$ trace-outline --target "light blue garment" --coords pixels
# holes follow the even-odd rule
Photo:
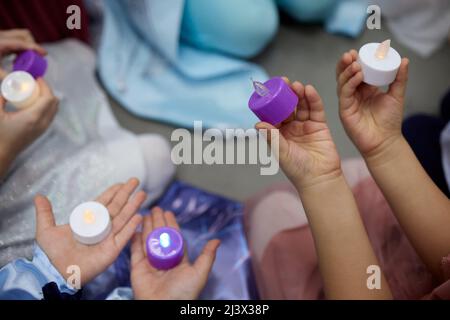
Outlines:
[[[47,284],[51,282],[56,283],[60,292],[73,295],[78,291],[71,287],[51,263],[46,255],[36,243],[34,247],[33,258],[31,261],[23,258],[15,260],[6,265],[0,269],[0,300],[43,300],[43,295],[42,288]],[[106,298],[109,300],[126,300],[133,299],[131,288],[117,288]]]
[[[265,81],[267,77],[266,73],[256,65],[215,53],[202,51],[179,42],[181,22],[184,0],[163,1],[143,0],[114,1],[108,0],[105,4],[105,13],[102,39],[99,49],[98,69],[101,80],[109,93],[127,109],[136,115],[185,127],[192,127],[194,121],[201,120],[205,127],[230,128],[234,127],[251,128],[257,120],[247,107],[248,98],[252,92],[250,77]]]
[[[368,0],[340,0],[326,21],[326,31],[335,34],[340,34],[351,37],[356,37],[361,34],[365,26],[367,15]]]
[[[228,0],[224,1],[198,0],[186,0],[184,11],[181,33],[182,38],[189,43],[201,49],[212,50],[246,58],[254,56],[261,52],[264,47],[272,40],[278,30],[279,20],[277,8],[273,0]]]
[[[0,300],[39,300],[43,299],[42,289],[47,283],[54,282],[56,283],[60,292],[68,293],[72,295],[76,293],[76,290],[68,286],[64,279],[54,267],[40,247],[36,244],[34,247],[34,252],[32,261],[25,259],[17,259],[6,265],[0,271]]]

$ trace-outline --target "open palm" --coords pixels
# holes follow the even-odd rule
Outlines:
[[[190,263],[186,254],[186,252],[180,264],[173,268],[168,270],[157,270],[148,261],[145,248],[146,238],[154,229],[159,227],[168,226],[179,230],[179,227],[172,212],[164,211],[157,207],[152,210],[152,214],[145,217],[142,232],[136,233],[133,239],[131,250],[131,281],[135,299],[150,300],[192,300],[197,298],[205,285],[210,271],[214,262],[217,249],[220,243],[218,240],[212,240],[207,243],[201,254],[193,264]]]
[[[96,245],[85,245],[76,241],[68,224],[56,226],[50,202],[44,196],[37,196],[35,202],[37,217],[37,229],[36,240],[60,274],[66,278],[67,274],[67,268],[72,265],[79,266],[81,273],[81,285],[87,283],[111,265],[128,242],[132,237],[137,227],[142,222],[142,217],[137,212],[146,197],[145,192],[139,192],[130,200],[131,195],[139,183],[137,179],[131,179],[125,184],[117,184],[111,187],[95,200],[103,204],[108,210],[112,220],[112,230],[108,237]]]
[[[361,67],[357,61],[357,53],[354,49],[343,55],[337,67],[336,74],[338,83],[337,89],[339,97],[340,115],[345,130],[362,154],[369,154],[384,144],[389,142],[401,134],[401,125],[403,117],[404,99],[405,94],[408,70],[408,59],[403,59],[396,79],[390,86],[388,91],[384,92],[376,87],[363,83],[363,75]]]
[[[265,122],[261,122],[256,125],[256,129],[265,129],[269,130],[278,128],[280,133],[279,148],[279,159],[281,167],[290,180],[298,187],[305,187],[320,182],[323,178],[328,177],[340,171],[340,160],[334,143],[331,134],[327,125],[323,103],[319,95],[313,86],[307,85],[305,88],[300,82],[295,82],[290,86],[299,98],[299,104],[295,113],[281,124],[275,127]]]

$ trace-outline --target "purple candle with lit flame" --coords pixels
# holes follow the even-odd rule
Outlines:
[[[162,227],[154,230],[148,235],[146,242],[147,257],[152,266],[161,270],[165,270],[173,268],[181,262],[184,254],[184,241],[179,231],[170,227]]]

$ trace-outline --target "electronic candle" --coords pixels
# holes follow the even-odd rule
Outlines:
[[[39,96],[39,87],[33,77],[29,73],[22,71],[16,71],[11,73],[3,79],[1,86],[1,93],[4,98],[11,103],[17,108],[26,108],[32,105]]]
[[[170,269],[178,265],[182,260],[184,253],[184,242],[180,232],[173,228],[169,227],[162,227],[154,230],[149,234],[146,240],[146,249],[149,262],[157,269],[164,270]]]
[[[44,58],[34,50],[26,50],[19,54],[15,60],[13,66],[13,71],[25,71],[32,75],[36,79],[43,76],[47,69],[47,62],[45,58]]]
[[[377,86],[385,86],[391,84],[395,79],[401,63],[401,58],[398,52],[390,46],[390,40],[387,40],[381,43],[370,43],[363,46],[359,51],[358,61],[361,66],[364,78],[364,82],[370,85]]]
[[[111,222],[109,213],[106,207],[97,202],[92,201],[90,202],[86,202],[79,205],[73,210],[70,216],[70,226],[75,239],[82,244],[91,245],[99,243],[107,237],[111,230]]]
[[[249,107],[261,121],[267,122],[273,125],[276,125],[287,119],[294,111],[298,103],[298,96],[294,93],[286,82],[281,77],[275,77],[264,83],[253,81],[253,84],[255,91],[251,96],[248,103]]]

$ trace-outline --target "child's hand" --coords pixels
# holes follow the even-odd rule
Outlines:
[[[131,250],[131,281],[135,299],[146,300],[192,300],[197,298],[204,287],[215,259],[217,249],[220,243],[220,240],[211,240],[205,246],[202,253],[192,265],[189,261],[186,253],[181,263],[174,268],[165,271],[155,269],[149,262],[146,256],[146,238],[153,229],[164,226],[180,229],[172,212],[163,212],[158,206],[152,210],[152,214],[144,217],[143,229],[142,233],[136,233],[133,239]]]
[[[277,127],[280,129],[279,154],[279,159],[281,167],[287,176],[297,188],[304,188],[326,180],[331,179],[341,174],[340,163],[340,159],[326,122],[324,107],[321,98],[313,86],[309,85],[305,87],[300,82],[294,82],[291,86],[292,90],[299,96],[299,104],[296,112],[287,120]],[[256,125],[256,129],[275,129],[275,127],[265,122],[261,122]]]
[[[404,101],[408,74],[408,59],[403,59],[395,81],[390,85],[389,90],[385,93],[378,88],[363,83],[363,76],[360,65],[357,61],[358,54],[355,50],[351,50],[343,55],[337,66],[336,72],[337,78],[337,90],[339,98],[340,112],[341,120],[347,133],[363,156],[367,157],[377,154],[401,136],[401,127],[403,116]]]
[[[111,265],[134,234],[137,227],[142,222],[142,216],[136,213],[147,196],[143,191],[139,192],[131,199],[129,198],[140,182],[136,179],[131,179],[125,184],[116,184],[99,196],[96,200],[106,206],[112,219],[112,231],[106,239],[95,245],[87,246],[76,241],[68,224],[56,227],[51,205],[47,198],[42,196],[37,196],[35,202],[37,221],[37,227],[36,240],[60,274],[65,278],[71,275],[66,272],[69,265],[79,265],[81,272],[81,285],[87,283]]]

